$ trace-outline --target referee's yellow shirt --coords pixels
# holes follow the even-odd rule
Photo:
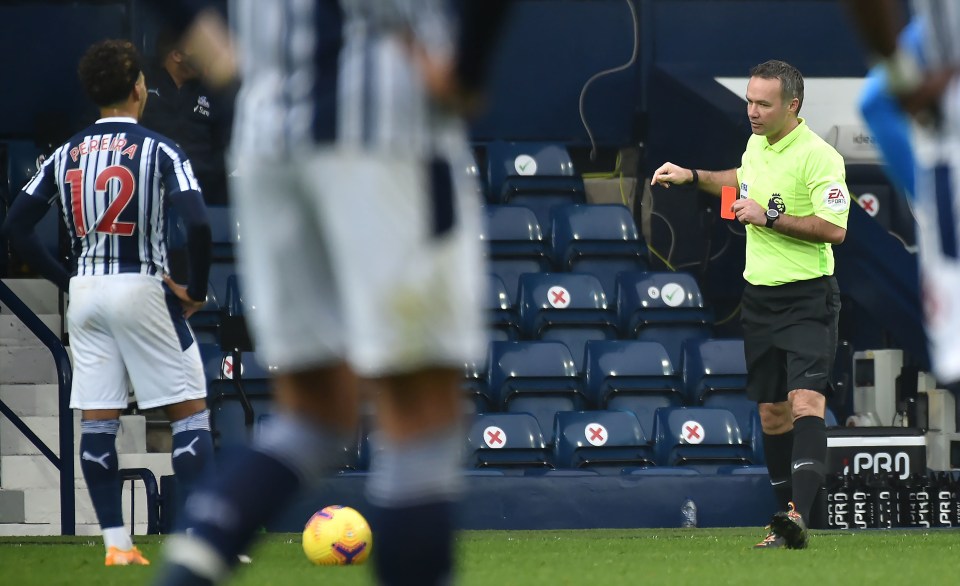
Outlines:
[[[814,215],[840,227],[846,228],[850,199],[850,195],[845,183],[845,169],[842,156],[808,127],[801,117],[798,126],[772,146],[763,135],[750,136],[737,173],[741,197],[748,197],[759,202],[764,209],[777,208],[781,213],[801,217]],[[800,240],[761,226],[747,225],[746,230],[746,258],[744,276],[747,282],[756,285],[779,285],[834,274],[834,259],[831,245]]]

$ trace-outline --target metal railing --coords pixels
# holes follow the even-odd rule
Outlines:
[[[74,449],[74,428],[73,415],[69,405],[72,380],[72,368],[66,351],[59,337],[46,326],[40,319],[7,285],[0,281],[0,303],[8,308],[39,340],[52,354],[57,372],[59,415],[59,457],[0,399],[0,414],[8,418],[27,438],[60,472],[61,535],[75,535],[76,527],[74,478],[75,474]]]

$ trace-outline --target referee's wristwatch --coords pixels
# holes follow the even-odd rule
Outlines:
[[[765,214],[766,218],[765,228],[773,228],[774,223],[780,218],[780,214],[779,210],[775,209],[768,209]]]

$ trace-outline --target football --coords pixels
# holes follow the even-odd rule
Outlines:
[[[370,528],[363,516],[353,508],[341,506],[328,506],[317,512],[306,523],[302,539],[302,546],[307,558],[315,565],[354,565],[363,563],[369,556],[372,545],[372,536]]]

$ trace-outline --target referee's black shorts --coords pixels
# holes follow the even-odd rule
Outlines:
[[[748,396],[759,403],[773,403],[786,401],[789,391],[800,389],[812,390],[828,395],[830,388],[829,379],[834,363],[837,345],[837,330],[840,305],[839,290],[834,276],[826,276],[815,279],[776,286],[760,286],[747,284],[743,294],[741,311],[748,374],[747,387]]]

